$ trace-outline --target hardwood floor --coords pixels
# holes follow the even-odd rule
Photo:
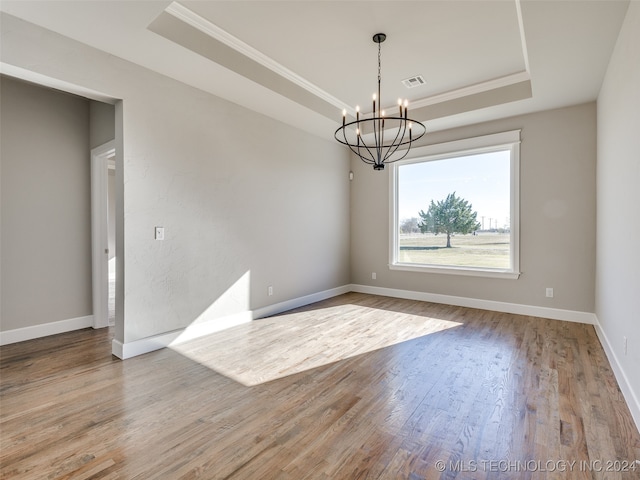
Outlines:
[[[89,329],[1,347],[0,449],[1,478],[41,479],[299,479],[592,479],[640,479],[640,438],[593,328],[587,325],[351,293],[276,317],[226,331],[173,348],[122,361],[110,356],[110,333]],[[393,331],[421,331],[416,338],[394,337]]]

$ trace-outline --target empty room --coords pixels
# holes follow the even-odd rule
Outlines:
[[[640,479],[640,110],[640,2],[636,0],[286,1],[260,0],[33,1],[3,0],[0,4],[0,479]]]

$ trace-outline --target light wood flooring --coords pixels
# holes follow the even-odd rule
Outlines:
[[[111,357],[110,331],[88,329],[2,347],[0,362],[0,478],[41,479],[441,479],[640,479],[640,437],[592,326],[587,325],[352,293],[267,319],[124,361]]]

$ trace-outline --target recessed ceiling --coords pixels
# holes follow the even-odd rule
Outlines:
[[[361,2],[214,2],[186,1],[181,4],[306,79],[350,105],[369,100],[376,86],[377,72],[377,45],[371,40],[374,33],[385,32],[388,38],[382,45],[384,91],[393,105],[398,97],[408,97],[411,101],[524,71],[525,67],[515,2],[464,2],[460,1],[412,2],[404,7],[396,2],[377,1],[364,8]],[[429,81],[419,90],[407,91],[401,81],[416,74],[422,74]],[[266,24],[267,28],[255,29],[256,24]]]
[[[628,5],[628,0],[522,1],[515,0],[431,1],[184,1],[180,2],[158,1],[82,1],[3,1],[0,6],[3,11],[313,133],[329,139],[340,118],[340,109],[360,105],[367,110],[377,83],[377,46],[371,39],[374,33],[385,32],[388,38],[382,45],[382,96],[384,104],[391,108],[399,97],[410,99],[414,118],[427,121],[427,128],[434,130],[595,100]],[[401,81],[420,74],[427,83],[408,90]]]

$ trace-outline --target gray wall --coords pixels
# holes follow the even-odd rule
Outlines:
[[[91,149],[95,148],[115,139],[115,106],[94,100],[89,100],[89,145]]]
[[[175,82],[158,78],[163,97],[149,88],[150,80],[129,99],[124,100],[125,124],[124,166],[125,184],[125,312],[127,341],[287,300],[349,283],[349,263],[348,156],[339,146]],[[166,239],[162,242],[153,241],[154,226],[164,226]],[[273,286],[274,296],[267,296],[268,286]]]
[[[516,117],[426,135],[430,144],[517,129],[521,129],[520,200],[520,266],[522,274],[518,280],[493,279],[454,275],[393,271],[389,270],[389,169],[377,173],[357,159],[351,159],[355,176],[351,193],[351,252],[352,282],[358,284],[571,310],[587,312],[594,312],[595,234],[596,107],[594,102],[577,106]],[[545,298],[545,287],[554,287],[555,298]],[[377,280],[371,280],[371,272],[377,272]]]
[[[313,293],[349,284],[349,155],[334,142],[323,140],[213,96],[8,15],[2,13],[2,57],[5,62],[122,99],[116,106],[116,208],[122,214],[117,226],[118,274],[124,305],[116,305],[116,339],[128,342]],[[154,226],[165,226],[165,241],[153,240]],[[274,287],[274,296],[267,296],[267,286]]]
[[[2,128],[0,132],[1,158],[1,259],[2,267],[1,330],[8,330],[85,316],[92,314],[91,280],[90,167],[88,155],[89,137],[89,102],[81,98],[0,76],[1,86],[0,107]]]
[[[597,212],[598,218],[597,241],[596,312],[600,324],[635,397],[626,399],[633,405],[636,422],[640,423],[640,282],[640,217],[638,213],[640,196],[640,2],[631,2],[598,98],[598,151]],[[628,338],[628,351],[625,356],[623,345],[623,336]]]

